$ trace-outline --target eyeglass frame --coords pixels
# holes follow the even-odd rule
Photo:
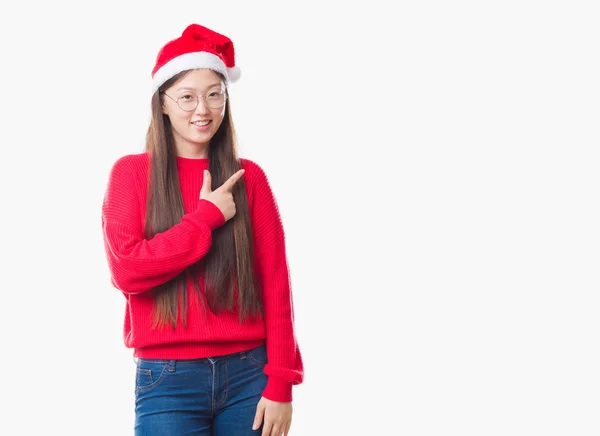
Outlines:
[[[189,110],[185,110],[180,106],[178,101],[180,97],[177,100],[167,94],[164,90],[162,93],[168,97],[177,104],[180,109],[185,112],[192,112],[196,110],[200,102],[200,97],[204,102],[205,106],[210,109],[220,109],[224,107],[226,103],[227,99],[227,92],[223,91],[224,100],[222,105],[218,107],[213,107],[209,105],[208,106],[207,97],[205,94],[200,95],[190,90],[186,91],[193,94],[198,98],[196,105],[193,109]]]

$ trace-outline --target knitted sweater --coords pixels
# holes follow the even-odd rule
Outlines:
[[[264,316],[240,324],[237,313],[214,314],[200,304],[188,304],[187,329],[179,323],[176,328],[152,329],[152,288],[168,281],[205,256],[211,247],[213,231],[225,223],[224,216],[214,204],[199,197],[203,179],[203,170],[208,169],[208,158],[193,159],[177,156],[177,167],[185,213],[180,222],[150,239],[143,238],[150,158],[146,153],[125,155],[116,161],[110,171],[102,207],[102,228],[112,286],[121,291],[125,298],[124,337],[125,346],[134,349],[134,356],[142,358],[167,359],[191,359],[222,355],[250,349],[266,342],[268,362],[263,370],[269,379],[262,396],[275,401],[292,401],[292,386],[303,382],[303,362],[295,336],[293,306],[283,229],[277,205],[266,175],[259,165],[248,159],[239,159],[244,173],[254,240],[255,266],[264,308]],[[194,290],[188,280],[188,302],[194,301],[191,294]]]

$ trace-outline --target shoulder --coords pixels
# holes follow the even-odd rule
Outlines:
[[[110,177],[131,177],[132,173],[136,173],[140,171],[148,168],[149,161],[149,157],[147,152],[123,155],[114,161],[110,170]]]
[[[274,191],[268,178],[265,169],[255,161],[248,159],[240,159],[241,168],[246,170],[243,176],[247,189],[249,201],[249,205],[251,209],[253,218],[253,225],[262,228],[272,226],[277,226],[280,222],[279,209]]]
[[[243,177],[248,189],[249,198],[253,200],[254,205],[268,205],[267,209],[277,208],[275,194],[264,168],[255,161],[248,159],[240,159],[241,167],[246,170]],[[262,206],[258,209],[264,209]]]
[[[241,168],[245,170],[244,176],[244,180],[249,183],[253,185],[268,185],[269,183],[268,178],[266,172],[261,165],[259,165],[256,161],[246,158],[240,158],[240,164]]]
[[[117,195],[122,196],[130,196],[142,189],[143,185],[142,181],[147,179],[149,164],[149,156],[145,153],[138,153],[124,155],[116,159],[112,164],[109,171],[107,185],[107,189],[113,196]]]
[[[265,174],[265,172],[263,168],[255,161],[247,158],[239,158],[240,162],[241,168],[246,170],[245,175],[249,175],[247,176],[254,175]]]
[[[146,166],[149,162],[149,156],[148,152],[141,152],[143,153],[128,154],[120,157],[113,163],[113,168],[129,167],[142,166]]]

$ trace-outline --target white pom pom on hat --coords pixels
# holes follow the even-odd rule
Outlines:
[[[240,79],[241,69],[235,65],[235,55],[233,43],[230,38],[198,24],[190,24],[183,32],[181,36],[166,43],[158,53],[152,73],[152,93],[156,92],[168,79],[183,71],[199,68],[208,68],[218,72],[224,76],[227,83],[231,83]]]

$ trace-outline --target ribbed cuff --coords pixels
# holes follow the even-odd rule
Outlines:
[[[281,402],[292,402],[292,383],[279,379],[273,377],[269,377],[267,383],[265,390],[263,392],[262,396],[272,401]]]
[[[225,224],[226,220],[223,214],[218,207],[211,202],[202,198],[198,203],[198,207],[194,213],[213,230]]]

